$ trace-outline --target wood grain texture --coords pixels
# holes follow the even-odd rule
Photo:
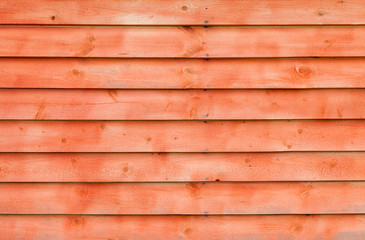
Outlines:
[[[365,150],[365,120],[322,120],[294,121],[285,120],[281,121],[152,121],[42,121],[0,121],[0,152],[260,152],[283,151],[361,151]]]
[[[141,216],[33,216],[25,215],[11,216],[1,215],[0,220],[0,226],[1,236],[5,239],[46,240],[65,240],[72,239],[77,240],[100,239],[126,239],[133,240],[148,239],[152,240],[169,239],[179,239],[202,240],[209,239],[216,240],[227,239],[231,240],[242,239],[278,240],[289,239],[297,239],[316,240],[320,239],[337,240],[357,240],[365,238],[365,215],[320,215],[254,216]]]
[[[365,26],[353,27],[349,26],[343,27],[311,27],[213,27],[209,28],[199,27],[0,27],[0,56],[9,57],[117,57],[132,58],[136,57],[143,58],[224,58],[257,57],[359,57],[365,56]]]
[[[151,1],[147,0],[138,1],[128,0],[123,1],[111,0],[106,1],[98,0],[93,1],[71,0],[43,0],[29,1],[25,0],[15,1],[5,0],[1,4],[0,24],[50,24],[123,25],[256,25],[321,24],[365,24],[365,18],[363,12],[365,5],[362,0],[347,0],[343,1],[331,0],[320,1],[312,0],[305,1],[297,0],[284,0],[279,2],[274,0],[249,0],[243,1],[235,0],[231,1],[217,0],[204,1],[204,0],[173,1],[155,0]]]
[[[0,89],[0,119],[39,120],[191,120],[229,120],[272,119],[365,119],[365,90],[241,90],[211,90],[207,91],[199,90],[79,90],[42,90],[34,89],[28,90]]]
[[[365,2],[358,0],[261,0],[183,0],[125,0],[93,1],[71,0],[0,1],[0,239],[39,240],[204,239],[239,239],[272,240],[306,239],[356,240],[365,239],[365,99]]]
[[[0,214],[132,214],[197,214],[201,215],[216,214],[346,214],[365,214],[365,182],[359,182],[290,182],[238,183],[211,182],[213,183],[0,183]]]
[[[47,58],[0,58],[0,88],[77,88],[140,89],[234,89],[259,88],[365,88],[365,60],[361,58],[354,58],[338,59],[334,58],[306,59],[212,59],[208,61],[203,59],[105,59],[71,58],[67,59]]]
[[[0,154],[0,182],[176,182],[203,181],[207,182],[214,181],[352,181],[365,180],[365,152],[323,152],[319,153],[309,152],[304,153],[294,152],[292,153],[173,153],[168,154],[164,153],[157,154],[153,153],[122,154],[112,153],[103,154],[97,153],[92,154],[84,153],[66,154],[56,153],[47,154],[27,153],[18,153],[14,154],[6,153]]]

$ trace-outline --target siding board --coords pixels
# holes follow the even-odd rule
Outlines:
[[[43,153],[4,153],[0,154],[0,182],[179,182],[202,181],[206,182],[215,181],[334,181],[360,181],[365,180],[365,152],[303,152],[294,152],[290,153],[127,153],[123,154],[113,153]]]
[[[6,57],[87,57],[140,58],[235,58],[250,57],[254,58],[263,57],[365,57],[365,26],[327,27],[318,27],[308,26],[306,27],[212,27],[208,28],[200,27],[0,27],[0,55]]]
[[[135,89],[251,89],[258,88],[262,89],[319,88],[365,88],[365,60],[360,58],[276,59],[212,59],[208,61],[203,59],[122,59],[68,58],[0,58],[0,88],[58,88],[75,89],[80,88]]]
[[[287,215],[281,216],[277,215],[259,216],[146,216],[31,216],[27,215],[7,216],[1,215],[0,220],[0,229],[5,239],[23,239],[46,240],[52,239],[59,240],[72,239],[76,240],[95,239],[128,239],[132,240],[149,239],[153,240],[168,239],[196,239],[200,240],[209,239],[215,240],[226,239],[257,239],[267,240],[300,239],[312,240],[325,239],[344,239],[349,240],[365,238],[364,228],[365,224],[365,215]]]
[[[23,0],[14,1],[4,0],[1,5],[0,24],[47,24],[94,25],[287,25],[292,24],[296,25],[329,24],[365,24],[365,18],[363,12],[365,4],[362,0],[349,0],[345,1],[329,0],[322,1],[312,0],[303,1],[299,0],[283,0],[279,2],[274,0],[232,0],[228,1],[220,0],[190,0],[184,1],[144,0],[140,1],[128,0],[121,1],[111,0],[106,1],[98,0],[91,1],[73,0],[35,0],[31,1]]]
[[[195,215],[220,214],[343,214],[364,214],[365,182],[323,182],[319,183],[305,182],[284,182],[274,183],[270,182],[258,183],[220,183],[214,182],[212,183],[61,183],[0,183],[0,214],[113,214],[191,214]]]
[[[151,121],[0,121],[0,152],[261,152],[284,151],[365,151],[365,120],[310,120],[306,121],[288,120],[280,121]]]
[[[27,90],[0,90],[0,114],[2,119],[39,120],[187,120],[191,119],[200,120],[239,120],[262,119],[365,119],[365,90],[270,90],[211,90],[207,91],[199,90],[182,91],[156,90],[42,90],[35,89]]]

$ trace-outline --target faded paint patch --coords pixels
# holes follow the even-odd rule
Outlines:
[[[365,238],[365,231],[360,231],[362,232],[342,232],[335,235],[334,240],[364,240]]]

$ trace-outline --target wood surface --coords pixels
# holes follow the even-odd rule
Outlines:
[[[211,90],[207,91],[201,90],[81,90],[66,90],[32,89],[26,90],[0,89],[0,111],[1,119],[36,120],[191,120],[239,120],[282,119],[365,119],[365,89],[339,90]]]
[[[95,57],[118,58],[250,58],[273,57],[365,57],[365,26],[327,26],[317,27],[313,26],[295,27],[184,27],[150,27],[146,26],[136,27],[46,27],[16,27],[2,26],[0,30],[0,56],[9,57]]]
[[[225,216],[111,216],[58,216],[0,215],[0,230],[4,239],[21,239],[44,240],[64,240],[73,239],[78,240],[101,239],[128,239],[132,240],[149,239],[153,240],[168,239],[179,239],[202,240],[209,239],[216,240],[227,239],[231,240],[242,239],[278,240],[289,239],[297,239],[316,240],[320,239],[351,240],[359,240],[364,238],[365,215],[295,215]]]
[[[365,1],[357,0],[170,0],[92,0],[2,0],[0,4],[0,239],[33,240],[139,240],[143,239],[278,240],[365,240],[365,57]]]
[[[302,121],[294,120],[274,121],[0,121],[0,152],[265,152],[288,151],[365,151],[365,120],[306,120]]]
[[[16,1],[4,0],[1,4],[0,24],[20,24],[85,25],[287,25],[291,24],[298,25],[341,25],[346,24],[350,25],[365,24],[365,17],[363,13],[365,3],[360,0],[306,0],[283,0],[279,1],[271,0],[232,0],[228,1],[222,0],[187,0],[183,1],[175,0],[170,1],[158,0],[125,0],[121,1],[115,0],[104,1],[100,0],[89,1],[77,0],[20,0]]]
[[[89,89],[93,88],[108,89],[252,89],[257,88],[261,89],[322,88],[365,88],[365,60],[361,58],[347,58],[273,59],[141,59],[130,59],[118,58],[114,59],[82,58],[0,58],[0,88],[55,88],[76,89],[80,88]]]
[[[218,182],[206,183],[201,183],[0,183],[0,214],[99,214],[103,215],[126,214],[143,214],[147,215],[176,214],[200,215],[217,214],[331,214],[365,214],[365,182],[278,182],[248,183],[230,183]]]
[[[365,152],[293,152],[291,153],[120,153],[4,153],[0,154],[0,182],[182,182],[243,181],[360,181],[365,179]]]

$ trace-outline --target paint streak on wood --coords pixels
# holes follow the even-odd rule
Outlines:
[[[365,152],[304,152],[294,152],[292,153],[168,153],[128,153],[124,154],[112,153],[103,154],[99,153],[46,153],[42,154],[36,153],[17,153],[13,154],[7,153],[0,154],[0,182],[181,182],[200,181],[204,182],[219,181],[360,181],[365,179]]]
[[[145,214],[196,214],[200,215],[219,214],[342,214],[364,214],[365,182],[309,182],[297,183],[291,182],[231,183],[217,182],[207,183],[201,183],[0,183],[0,214]]]
[[[115,88],[132,89],[208,89],[279,88],[364,88],[365,84],[363,80],[365,73],[365,60],[361,58],[352,58],[340,59],[336,58],[304,59],[210,59],[209,61],[202,59],[91,59],[26,58],[0,58],[0,88],[106,88],[111,89]]]
[[[100,0],[91,1],[73,0],[35,0],[31,1],[21,0],[15,1],[5,0],[1,5],[0,24],[50,24],[55,25],[59,24],[82,25],[287,25],[292,24],[296,25],[331,24],[365,24],[365,18],[363,12],[365,4],[362,0],[329,0],[323,1],[309,0],[305,1],[297,0],[283,0],[279,2],[274,0],[247,0],[243,1],[235,0],[226,1],[222,0],[192,0],[184,1],[144,0],[140,1],[128,0],[121,1],[115,0],[104,1]]]
[[[291,120],[282,120],[280,121],[108,121],[0,121],[0,152],[259,152],[282,151],[365,151],[365,120],[309,120],[305,121]]]
[[[298,27],[212,27],[208,28],[200,27],[146,27],[0,27],[0,55],[6,57],[112,57],[135,58],[180,58],[184,57],[197,58],[281,57],[365,57],[365,26],[356,26],[316,27],[312,26]]]
[[[273,119],[365,119],[365,90],[361,89],[351,90],[211,90],[207,91],[199,90],[79,90],[64,90],[34,89],[28,90],[0,89],[0,114],[2,119],[39,120],[187,120],[191,119],[202,120],[228,120]]]

